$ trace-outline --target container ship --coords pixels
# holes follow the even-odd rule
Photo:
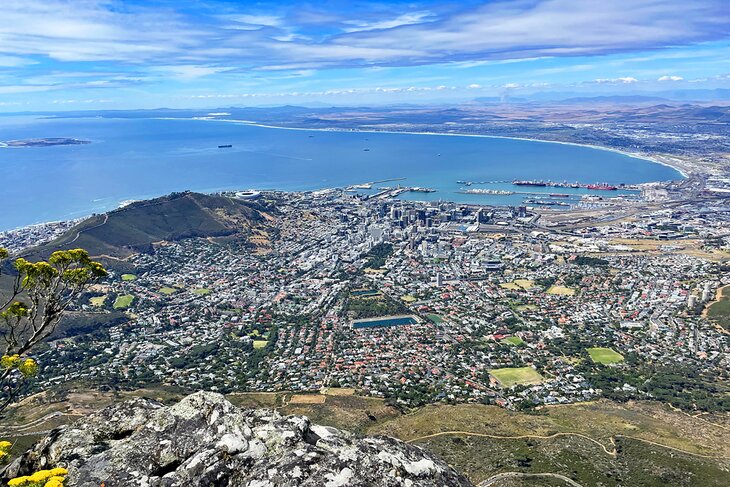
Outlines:
[[[565,188],[582,188],[592,190],[605,190],[610,191],[619,190],[618,186],[607,184],[609,183],[584,184],[578,183],[556,182],[550,181],[528,180],[515,180],[511,183],[516,186],[552,187]]]

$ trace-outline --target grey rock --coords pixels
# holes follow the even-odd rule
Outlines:
[[[422,449],[388,437],[359,437],[334,428],[311,424],[306,417],[281,415],[275,411],[236,408],[220,394],[200,392],[187,397],[169,408],[149,399],[137,399],[110,406],[69,426],[56,429],[8,466],[2,476],[4,480],[45,468],[68,467],[67,486],[98,487],[103,483],[108,487],[129,486],[165,487],[182,486],[277,487],[343,487],[348,486],[419,487],[474,487],[468,480],[439,459]]]

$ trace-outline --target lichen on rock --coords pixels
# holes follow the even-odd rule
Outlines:
[[[441,460],[422,449],[388,437],[359,437],[334,428],[311,424],[307,417],[282,415],[275,411],[236,408],[220,394],[198,391],[170,408],[150,399],[137,399],[113,405],[75,423],[55,430],[7,467],[2,475],[4,480],[45,468],[63,466],[69,470],[66,485],[83,487],[114,486],[170,487],[175,486],[286,487],[326,486],[330,487],[365,486],[402,487],[465,487],[473,485]]]

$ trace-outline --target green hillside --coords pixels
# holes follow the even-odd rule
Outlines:
[[[93,256],[108,256],[116,258],[124,258],[135,252],[151,252],[153,242],[172,241],[193,237],[217,237],[248,233],[253,228],[264,224],[265,220],[255,203],[219,196],[213,196],[189,192],[177,193],[151,200],[136,202],[107,214],[93,216],[74,227],[56,240],[32,250],[26,257],[30,260],[45,258],[52,252],[59,249],[84,248]]]

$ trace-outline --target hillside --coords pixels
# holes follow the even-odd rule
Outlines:
[[[467,479],[436,457],[419,448],[388,437],[362,438],[334,428],[312,424],[306,417],[281,415],[269,409],[239,409],[219,394],[198,392],[169,407],[149,399],[140,399],[114,404],[71,425],[54,430],[25,454],[15,459],[0,475],[4,481],[38,471],[62,466],[68,468],[67,486],[132,485],[165,486],[183,485],[276,486],[327,486],[334,487],[376,485],[387,487],[466,487],[472,485]]]
[[[82,222],[55,240],[32,250],[25,255],[30,261],[45,258],[57,249],[84,248],[94,257],[106,256],[122,260],[135,252],[152,252],[154,243],[194,237],[219,237],[235,235],[248,235],[255,229],[265,226],[266,220],[262,212],[263,208],[255,203],[226,197],[184,192],[145,201],[136,202],[106,214],[96,215]]]

